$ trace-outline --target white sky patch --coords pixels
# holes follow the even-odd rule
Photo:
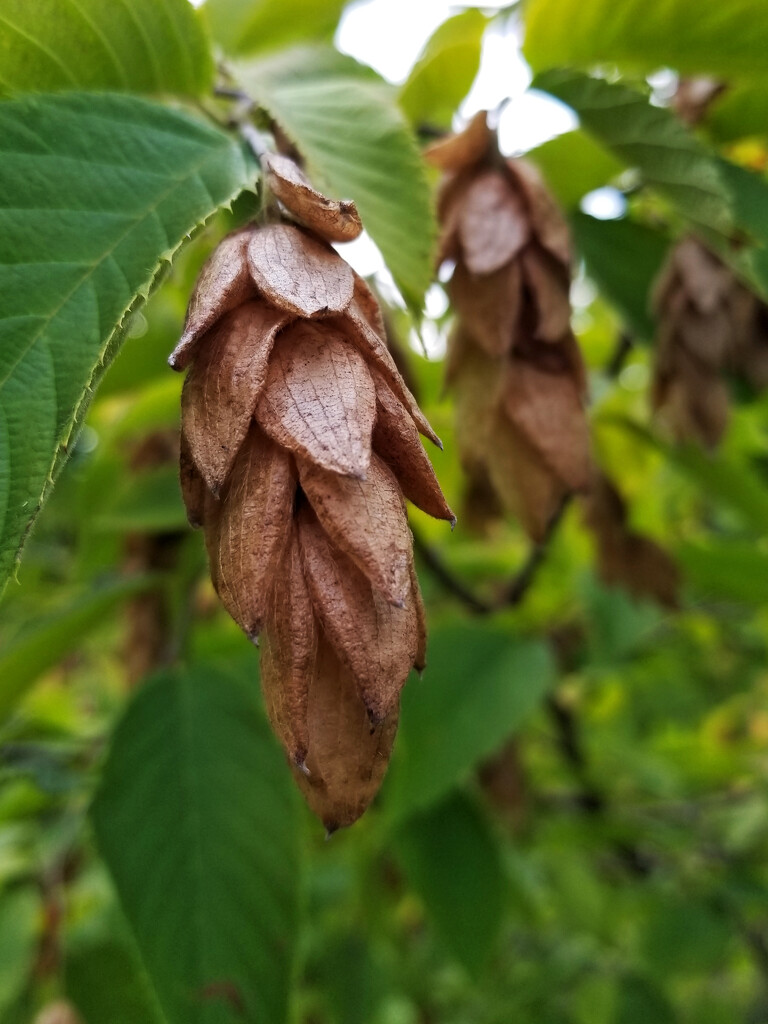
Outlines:
[[[582,198],[580,205],[581,210],[597,219],[604,220],[618,219],[625,215],[627,208],[627,202],[625,196],[617,189],[606,185],[589,193]]]

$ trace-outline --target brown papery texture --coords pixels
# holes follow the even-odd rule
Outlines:
[[[440,259],[456,264],[447,287],[457,319],[449,344],[445,384],[455,394],[456,432],[463,462],[472,479],[488,482],[504,506],[516,516],[534,541],[541,541],[568,494],[588,491],[593,473],[588,424],[585,411],[586,375],[579,348],[570,326],[570,242],[567,224],[535,168],[523,160],[504,160],[483,115],[477,115],[464,132],[429,147],[426,158],[445,171],[437,202],[441,222]]]
[[[726,377],[729,373],[742,377],[754,390],[761,391],[768,386],[768,306],[745,287],[722,261],[693,236],[682,239],[674,246],[655,284],[652,299],[657,325],[652,400],[655,410],[677,440],[696,442],[713,449],[722,438],[729,420],[729,394]]]
[[[316,192],[293,162],[271,156],[266,164],[271,189],[300,225],[277,223],[242,230],[222,242],[205,267],[191,303],[185,335],[171,362],[175,367],[191,364],[182,395],[181,487],[191,525],[203,527],[213,583],[226,610],[261,651],[261,677],[267,713],[308,802],[330,831],[355,821],[371,802],[385,774],[397,727],[400,693],[412,667],[423,669],[426,656],[426,626],[405,507],[406,496],[430,515],[454,522],[418,433],[437,439],[401,377],[387,348],[381,314],[373,294],[328,243],[354,227],[356,213]]]

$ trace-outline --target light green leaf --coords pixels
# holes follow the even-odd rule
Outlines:
[[[271,113],[306,158],[308,172],[314,183],[334,197],[353,199],[358,207],[363,223],[380,250],[405,299],[419,309],[432,275],[431,257],[435,228],[423,161],[396,105],[394,94],[374,73],[331,51],[320,49],[299,50],[240,68],[239,74],[248,92]]]
[[[400,91],[399,102],[408,119],[415,125],[426,123],[440,127],[450,127],[453,114],[470,89],[479,69],[483,34],[489,20],[477,9],[469,9],[443,22],[429,39]]]
[[[300,819],[290,773],[259,709],[256,679],[236,676],[213,665],[199,665],[156,677],[137,694],[117,730],[92,812],[97,841],[111,873],[144,962],[170,1024],[240,1024],[243,1020],[285,1022],[299,921],[300,883],[298,843]]]
[[[716,157],[669,111],[652,105],[644,95],[628,87],[574,72],[557,70],[541,73],[533,82],[534,87],[550,93],[575,110],[583,127],[629,168],[636,168],[645,183],[655,189],[683,216],[695,225],[726,235],[732,229],[731,196],[720,172]]]
[[[580,129],[560,135],[527,152],[524,156],[537,164],[544,175],[549,186],[562,206],[568,208],[576,206],[585,194],[610,183],[623,169],[623,164],[605,148]]]
[[[4,889],[0,894],[0,1015],[5,1020],[5,1012],[16,998],[32,974],[39,937],[39,922],[42,909],[40,894],[35,885],[27,884]]]
[[[103,0],[80,0],[63,3],[59,0],[0,0],[0,94],[81,89],[200,95],[210,87],[213,77],[213,61],[199,15],[186,0],[122,0],[106,4]]]
[[[275,49],[306,40],[316,42],[331,41],[341,13],[348,0],[207,0],[205,11],[214,37],[224,50],[232,54],[245,55]]]
[[[701,489],[703,494],[736,513],[745,524],[764,535],[768,519],[768,488],[759,474],[745,462],[736,460],[733,456],[722,452],[707,452],[692,443],[675,445],[665,442],[642,425],[625,416],[604,415],[597,420],[597,425],[615,426],[629,433],[640,442],[662,453],[669,462]]]
[[[188,522],[180,491],[178,468],[174,465],[160,467],[137,474],[130,474],[94,517],[93,528],[123,533],[132,532],[164,532],[187,529]]]
[[[653,3],[641,0],[529,0],[525,8],[525,56],[536,70],[557,66],[587,66],[605,62],[648,73],[665,65],[687,73],[706,73],[730,77],[740,74],[766,74],[765,55],[768,50],[768,9],[762,0],[676,0]]]
[[[434,630],[430,636],[428,667],[422,682],[412,682],[404,689],[400,729],[392,765],[386,784],[390,809],[399,818],[434,804],[468,776],[479,761],[496,751],[539,705],[553,681],[553,663],[543,644],[519,640],[512,634],[495,628],[459,622]]]
[[[587,272],[597,285],[605,299],[616,308],[629,330],[640,339],[649,340],[653,337],[655,327],[650,311],[650,295],[653,283],[661,268],[670,241],[659,232],[624,218],[615,220],[600,220],[576,211],[570,218],[576,248],[585,261]]]
[[[503,910],[504,878],[498,845],[484,817],[470,800],[459,794],[455,794],[427,812],[412,817],[398,830],[395,841],[398,858],[411,885],[422,899],[437,932],[450,952],[474,975],[478,975],[497,941]]]
[[[31,625],[19,636],[6,646],[0,655],[0,723],[7,717],[30,686],[46,671],[53,667],[70,651],[76,648],[87,634],[104,622],[115,608],[137,594],[147,590],[153,583],[145,577],[117,582],[97,588],[88,594],[69,600],[65,608]]]
[[[240,147],[226,135],[190,117],[128,96],[70,94],[27,99],[0,104],[0,581],[10,572],[23,540],[72,445],[95,386],[120,345],[119,327],[127,311],[149,292],[162,260],[169,260],[184,238],[217,208],[254,183],[254,171]]]

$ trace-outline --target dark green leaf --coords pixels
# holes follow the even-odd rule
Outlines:
[[[250,1020],[281,1024],[285,1019],[299,919],[298,809],[289,771],[260,711],[254,678],[238,677],[214,666],[199,665],[156,677],[139,692],[118,728],[92,812],[98,843],[112,875],[150,977],[171,1024],[226,1024]]]
[[[420,309],[424,293],[433,275],[431,258],[434,224],[424,167],[414,141],[398,109],[394,93],[368,69],[362,69],[354,61],[321,49],[298,50],[239,70],[247,91],[266,107],[305,156],[310,177],[317,186],[335,197],[355,200],[365,227],[377,244],[405,299]]]
[[[254,173],[241,148],[225,135],[188,116],[131,97],[71,94],[10,102],[0,105],[0,580],[9,574],[25,535],[73,443],[95,385],[118,347],[120,322],[139,297],[147,295],[159,267],[199,223],[253,182]]]
[[[128,939],[113,929],[111,934],[80,940],[67,951],[64,967],[66,994],[82,1017],[85,1024],[165,1024],[165,1020],[137,952]]]
[[[656,189],[683,216],[696,225],[726,235],[732,228],[731,197],[715,157],[670,111],[651,105],[645,96],[630,88],[576,72],[555,70],[542,73],[534,79],[534,86],[552,94],[575,110],[583,127],[628,167],[637,169],[644,182]]]
[[[330,42],[346,0],[208,0],[205,9],[214,37],[228,53],[243,55],[275,49],[301,41]]]
[[[553,679],[553,666],[547,650],[542,644],[518,640],[514,635],[491,627],[457,623],[433,630],[430,640],[427,669],[422,682],[412,681],[404,690],[400,731],[387,785],[391,809],[398,818],[434,804],[469,775],[475,765],[496,750],[540,704]]]
[[[457,794],[426,812],[412,817],[397,831],[396,846],[400,862],[411,885],[421,897],[437,932],[450,952],[473,974],[477,975],[494,947],[501,923],[504,898],[504,878],[498,845],[485,819],[472,802],[462,795]]]
[[[618,989],[614,1019],[614,1024],[675,1024],[678,1018],[663,991],[657,988],[640,976],[630,975],[622,979]]]
[[[684,72],[722,75],[727,78],[742,73],[765,74],[765,54],[768,49],[768,10],[761,0],[675,0],[671,3],[648,3],[643,0],[623,0],[618,4],[610,0],[528,0],[525,11],[526,28],[525,54],[536,70],[557,66],[582,66],[608,62],[648,73],[666,65]]]
[[[428,41],[400,91],[399,104],[413,125],[428,124],[450,129],[453,114],[470,89],[479,69],[483,34],[488,20],[478,9],[470,9],[460,13],[442,23]]]
[[[91,0],[63,3],[59,0],[0,0],[0,93],[39,92],[80,89],[199,95],[209,89],[213,76],[213,62],[200,17],[186,0],[123,0],[113,3]]]
[[[585,261],[587,272],[597,285],[606,300],[615,307],[629,330],[640,339],[651,340],[656,328],[650,312],[650,296],[652,285],[661,268],[670,241],[659,232],[627,219],[599,220],[580,212],[574,212],[570,219],[577,250]]]
[[[717,539],[704,544],[687,543],[677,550],[677,556],[691,585],[700,593],[717,600],[732,600],[760,606],[768,602],[768,553],[757,548],[754,543],[735,540]]]

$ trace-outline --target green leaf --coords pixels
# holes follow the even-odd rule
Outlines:
[[[599,220],[580,212],[574,212],[570,219],[576,247],[585,262],[587,272],[597,285],[605,299],[614,306],[630,331],[640,339],[651,340],[656,328],[649,308],[652,285],[660,270],[669,245],[669,239],[657,231],[624,218],[613,220]]]
[[[393,763],[386,783],[390,808],[398,818],[432,805],[470,775],[476,764],[499,748],[539,705],[553,681],[554,668],[548,651],[541,643],[523,641],[497,628],[459,622],[434,630],[430,636],[429,663],[423,681],[413,682],[404,689],[401,722]]]
[[[0,894],[0,1014],[5,1020],[5,1012],[18,996],[32,974],[39,937],[39,920],[42,908],[40,894],[33,884],[4,889]]]
[[[422,899],[437,932],[450,952],[474,975],[478,975],[496,943],[502,918],[504,895],[504,878],[498,845],[484,817],[470,800],[459,794],[455,794],[427,812],[412,817],[398,830],[395,841],[398,857],[410,884]]]
[[[341,13],[348,0],[208,0],[204,8],[214,37],[227,53],[245,55],[275,49],[306,40],[316,42],[331,41]]]
[[[707,110],[705,123],[711,133],[718,142],[729,142],[748,136],[765,136],[768,131],[768,120],[766,116],[768,109],[768,81],[764,77],[760,80],[731,85]]]
[[[122,935],[112,933],[80,940],[67,950],[64,967],[66,993],[86,1024],[167,1024],[135,949]]]
[[[306,158],[308,172],[314,183],[331,195],[355,200],[366,229],[375,241],[407,303],[419,309],[432,276],[431,252],[435,229],[425,171],[414,140],[397,109],[394,94],[370,69],[362,69],[353,61],[321,48],[296,51],[240,69],[240,76],[250,94],[270,112]]]
[[[116,3],[91,0],[63,3],[59,0],[0,0],[0,95],[18,92],[48,92],[79,89],[198,95],[208,90],[213,80],[213,60],[200,17],[187,0],[126,0]]]
[[[408,118],[414,125],[427,124],[449,128],[455,111],[470,89],[479,69],[483,34],[489,21],[478,9],[469,9],[443,22],[429,39],[400,91],[399,103]]]
[[[28,99],[0,104],[0,582],[9,574],[23,540],[75,438],[95,386],[119,347],[119,327],[127,311],[148,293],[162,261],[169,260],[183,239],[203,220],[253,182],[254,173],[241,148],[221,132],[187,116],[132,97],[72,94]]]
[[[244,672],[242,678],[213,665],[200,665],[158,676],[137,694],[117,730],[92,812],[98,844],[108,866],[143,959],[170,1024],[240,1024],[243,1020],[285,1022],[299,920],[299,815],[290,773],[259,709],[256,680]]]
[[[147,590],[153,584],[147,577],[121,581],[95,589],[86,595],[69,600],[65,608],[33,624],[6,646],[0,657],[0,722],[5,720],[31,685],[46,671],[52,668],[69,652],[78,646],[86,635],[105,622],[116,607],[137,594]]]
[[[161,467],[138,474],[129,475],[94,518],[93,528],[123,533],[132,532],[159,533],[187,529],[188,522],[180,491],[178,468],[174,465]]]
[[[560,204],[567,209],[577,206],[579,202],[586,194],[611,182],[623,169],[623,164],[604,147],[582,130],[578,129],[560,135],[527,152],[524,156],[537,164]]]
[[[683,568],[688,581],[695,589],[711,598],[729,600],[760,606],[768,602],[768,553],[756,547],[754,543],[737,540],[716,539],[705,544],[688,542],[676,551],[677,557]]]
[[[719,160],[719,166],[721,175],[734,199],[734,216],[737,224],[754,243],[754,247],[735,252],[730,248],[722,247],[719,252],[768,302],[768,181],[762,176],[751,172],[725,160]]]
[[[578,115],[583,127],[628,167],[637,169],[645,183],[655,189],[683,216],[695,225],[726,235],[732,229],[731,196],[721,174],[716,157],[668,110],[653,106],[644,95],[623,85],[611,83],[576,72],[555,70],[542,73],[534,79],[533,86],[549,93],[573,108]]]
[[[627,975],[622,979],[618,988],[614,1019],[614,1024],[650,1024],[677,1024],[678,1018],[663,991],[638,975]]]
[[[612,0],[529,0],[525,9],[526,29],[524,51],[527,59],[536,70],[557,66],[586,66],[607,62],[647,73],[665,65],[687,73],[706,73],[731,77],[739,73],[765,75],[765,54],[768,49],[768,9],[761,0],[676,0],[666,3],[649,3],[645,0],[623,0],[618,4]]]
[[[624,416],[605,415],[598,419],[598,423],[617,427],[625,431],[642,443],[663,454],[664,458],[701,489],[703,494],[736,513],[745,524],[753,528],[762,535],[768,522],[768,488],[759,474],[749,465],[723,452],[707,452],[694,444],[670,444],[657,437],[642,425]]]

